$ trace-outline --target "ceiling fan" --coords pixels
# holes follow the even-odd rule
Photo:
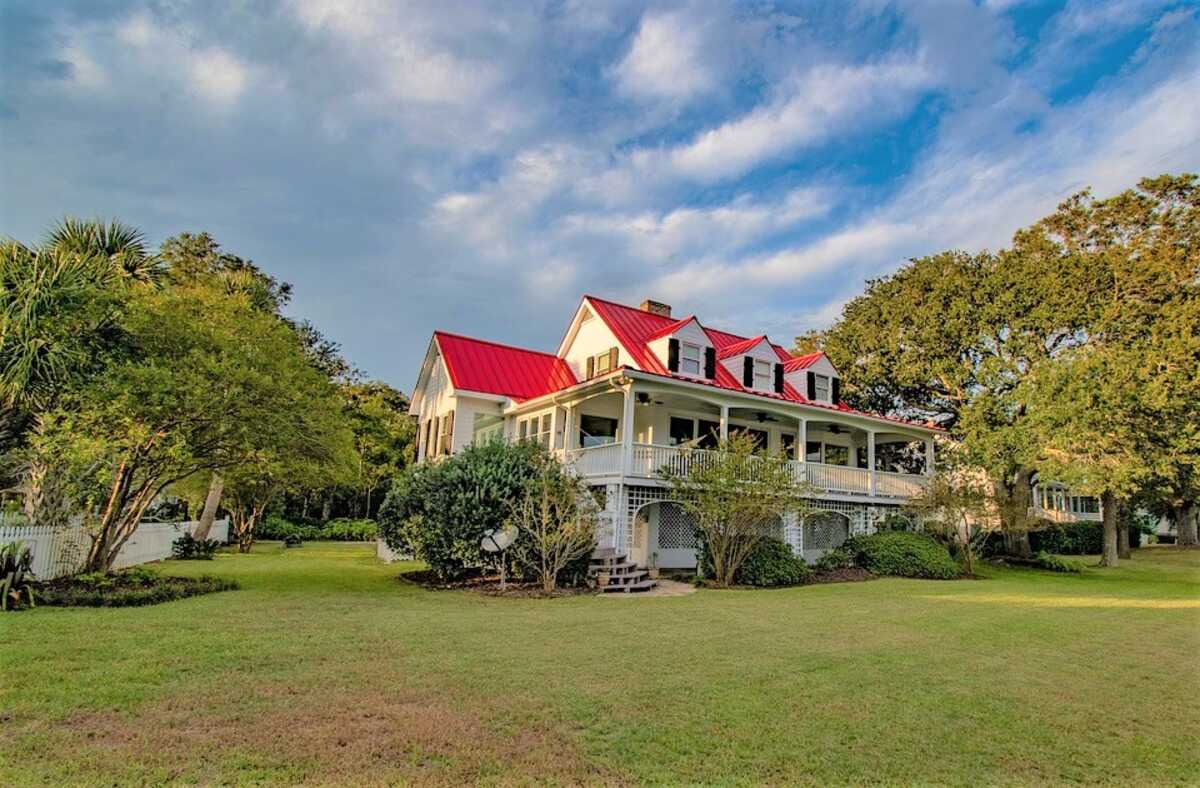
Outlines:
[[[636,392],[636,404],[641,405],[648,405],[650,404],[661,405],[665,404],[660,400],[653,400],[648,392]]]

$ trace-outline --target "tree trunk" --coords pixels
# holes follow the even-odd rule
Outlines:
[[[211,476],[209,489],[199,521],[193,533],[193,538],[197,540],[206,540],[211,530],[217,509],[220,502],[223,490],[223,478],[219,472],[214,471]]]
[[[1175,509],[1175,513],[1177,540],[1177,545],[1181,547],[1190,547],[1200,545],[1200,534],[1198,534],[1198,527],[1197,516],[1200,512],[1195,503],[1188,503]]]
[[[1000,489],[1006,499],[1000,502],[1001,525],[1006,553],[1020,557],[1031,557],[1033,553],[1029,537],[1029,528],[1030,524],[1029,511],[1032,502],[1030,486],[1034,470],[1027,468],[1018,468],[1010,484],[1006,479]]]
[[[329,497],[325,497],[322,503],[322,514],[321,518],[322,522],[328,522],[330,518],[332,501]]]
[[[1103,552],[1099,566],[1106,567],[1117,567],[1119,556],[1118,549],[1118,514],[1117,509],[1118,505],[1115,497],[1109,492],[1104,492],[1101,498],[1103,513],[1103,529],[1104,533],[1103,546]]]

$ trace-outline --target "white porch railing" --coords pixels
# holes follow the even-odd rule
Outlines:
[[[844,466],[828,465],[816,463],[806,463],[805,467],[808,481],[815,486],[828,491],[852,494],[870,494],[870,472],[866,470]]]
[[[575,472],[583,476],[607,476],[620,475],[622,471],[622,448],[620,444],[615,443],[569,450],[565,454],[566,462],[575,468]]]
[[[928,483],[928,477],[921,475],[880,471],[876,471],[876,495],[887,497],[902,497],[906,498],[918,495],[922,492]]]
[[[713,451],[649,444],[633,444],[628,474],[633,477],[655,478],[664,467],[682,472],[715,456]],[[805,481],[824,491],[852,495],[871,495],[871,473],[867,469],[793,461],[788,461],[797,481]],[[566,451],[565,459],[582,476],[618,476],[622,474],[622,447],[619,443]],[[874,494],[879,497],[906,498],[918,495],[928,482],[927,476],[877,471]]]

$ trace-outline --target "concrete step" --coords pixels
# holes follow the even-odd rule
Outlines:
[[[615,548],[597,548],[593,553],[591,557],[596,560],[614,557],[618,556],[617,555]]]
[[[611,592],[622,591],[626,593],[647,591],[653,588],[657,585],[656,581],[647,579],[637,583],[621,585],[611,585],[601,590],[606,593]]]

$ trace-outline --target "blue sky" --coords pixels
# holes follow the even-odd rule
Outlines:
[[[154,242],[181,231],[209,231],[227,248],[295,284],[294,312],[310,318],[363,370],[408,391],[434,327],[553,351],[582,292],[633,302],[652,296],[726,330],[768,334],[785,345],[798,331],[827,325],[867,279],[893,271],[908,258],[952,248],[995,249],[1077,189],[1111,194],[1147,175],[1200,169],[1200,15],[1194,2],[882,2],[786,3],[414,2],[299,0],[272,2],[7,2],[0,8],[0,233],[34,242],[61,215],[117,217],[143,228]]]

